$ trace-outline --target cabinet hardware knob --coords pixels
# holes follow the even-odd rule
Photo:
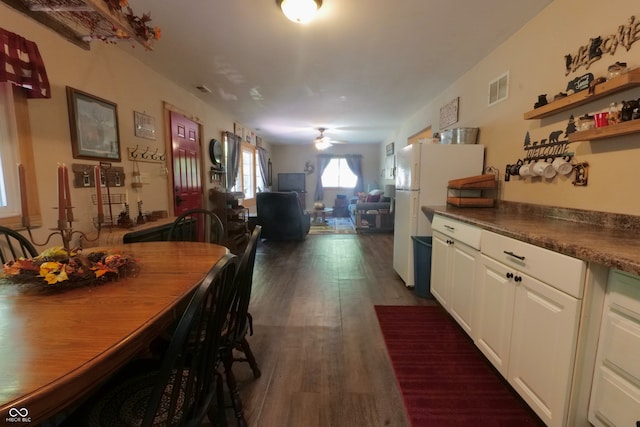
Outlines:
[[[520,260],[525,260],[525,256],[520,256],[510,251],[502,251],[506,254],[512,257],[516,258]]]
[[[520,282],[522,281],[522,277],[520,276],[515,276],[514,279],[515,282]]]
[[[514,277],[513,273],[510,273],[510,272],[506,274],[506,276],[509,280],[510,279]]]

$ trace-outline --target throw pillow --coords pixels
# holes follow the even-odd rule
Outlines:
[[[380,198],[380,194],[374,195],[369,194],[367,197],[366,202],[368,203],[372,203],[379,202]]]

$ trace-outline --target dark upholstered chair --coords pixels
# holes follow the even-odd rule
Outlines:
[[[25,237],[19,233],[7,227],[0,226],[0,259],[3,264],[12,260],[16,260],[19,258],[32,258],[38,255],[37,251],[30,241]]]
[[[303,240],[310,230],[310,214],[303,209],[296,192],[263,192],[257,194],[257,223],[262,226],[261,238],[271,240]]]

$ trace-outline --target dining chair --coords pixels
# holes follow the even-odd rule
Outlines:
[[[194,208],[186,211],[177,217],[170,229],[168,235],[168,240],[179,241],[197,241],[218,244],[224,243],[224,227],[220,218],[212,211],[201,208]]]
[[[30,241],[21,234],[14,230],[0,225],[0,258],[3,264],[19,258],[32,258],[37,256],[38,252]]]
[[[261,373],[247,339],[247,334],[253,335],[253,324],[251,315],[248,310],[251,296],[253,275],[257,246],[260,238],[262,226],[256,224],[240,261],[234,284],[236,291],[235,299],[232,303],[230,311],[230,321],[228,332],[224,335],[221,347],[221,357],[224,368],[226,380],[238,426],[247,426],[244,416],[243,406],[239,394],[237,382],[232,370],[233,363],[237,361],[248,362],[255,378],[259,378]],[[234,357],[234,350],[241,352],[245,357]]]
[[[157,426],[199,426],[207,415],[212,425],[226,425],[222,379],[218,369],[220,363],[218,350],[221,344],[223,330],[228,324],[231,302],[237,299],[234,283],[239,258],[232,254],[227,254],[212,268],[197,288],[176,327],[162,360],[155,363],[151,360],[138,360],[117,375],[66,422],[68,426],[113,427],[136,425],[144,427]]]

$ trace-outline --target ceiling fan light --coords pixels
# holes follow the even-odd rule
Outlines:
[[[326,141],[317,141],[315,144],[316,149],[320,151],[322,151],[332,146],[332,145],[330,142]]]
[[[278,0],[282,11],[287,18],[293,22],[300,23],[308,23],[314,18],[318,10],[322,4],[322,0]]]

